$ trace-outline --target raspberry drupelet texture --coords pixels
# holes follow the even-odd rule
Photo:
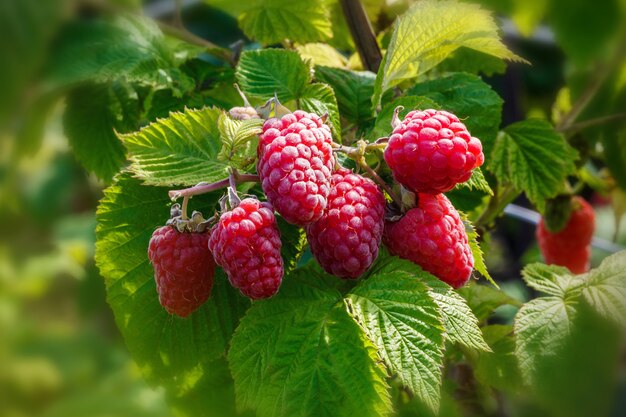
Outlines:
[[[325,208],[330,190],[329,183],[335,160],[332,150],[332,141],[330,129],[319,116],[301,111],[297,111],[292,114],[288,114],[279,119],[273,118],[265,122],[260,137],[258,149],[258,163],[257,170],[262,182],[262,187],[268,200],[287,222],[302,226],[312,222],[320,218]]]
[[[590,266],[591,242],[595,226],[595,214],[592,206],[581,197],[575,196],[572,202],[573,208],[569,220],[565,226],[561,231],[554,233],[550,232],[546,227],[542,218],[536,230],[536,234],[540,249],[544,257],[547,264],[554,264],[567,267],[572,272],[578,274],[588,271]]]
[[[457,184],[469,180],[473,169],[482,165],[484,161],[481,140],[471,136],[466,127],[453,113],[429,109],[422,111],[411,111],[393,131],[383,156],[392,171],[394,178],[408,189],[414,192],[436,194],[449,191]]]
[[[261,202],[255,198],[245,198],[236,208],[222,214],[218,223],[212,230],[208,245],[218,265],[222,266],[232,285],[250,298],[255,299],[269,298],[277,292],[280,286],[284,272],[283,261],[281,255],[281,240],[274,213],[270,204],[265,202]]]
[[[424,269],[455,288],[463,286],[469,279],[473,270],[474,262],[464,225],[458,213],[447,198],[442,194],[435,195],[425,194],[418,194],[418,206],[410,210],[397,222],[387,221],[385,225],[384,242],[392,253],[419,265]]]
[[[348,169],[342,168],[332,175],[331,182],[331,189],[326,210],[320,219],[306,227],[307,238],[314,256],[325,271],[342,278],[357,278],[367,270],[377,257],[384,226],[385,199],[382,193],[373,181],[354,173]]]
[[[154,268],[158,294],[161,305],[171,314],[186,317],[202,305],[210,296],[214,281],[215,263],[212,254],[207,248],[209,236],[208,232],[200,233],[181,233],[171,226],[163,226],[154,232],[149,243],[148,256]]]

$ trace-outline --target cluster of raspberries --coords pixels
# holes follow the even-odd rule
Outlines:
[[[453,114],[441,110],[410,111],[394,128],[383,156],[396,181],[416,195],[416,205],[400,216],[386,217],[387,204],[383,193],[373,181],[337,164],[333,151],[331,130],[320,116],[301,111],[265,121],[259,139],[257,169],[267,203],[250,197],[223,213],[211,229],[201,233],[182,233],[167,225],[155,231],[150,242],[149,257],[153,265],[161,304],[170,312],[185,317],[200,306],[210,295],[216,263],[223,268],[233,286],[252,299],[269,298],[277,292],[284,276],[280,235],[274,213],[278,212],[287,222],[304,228],[312,254],[325,271],[341,278],[356,279],[368,270],[377,257],[381,240],[395,255],[412,261],[455,288],[462,286],[470,278],[474,263],[464,225],[457,211],[442,193],[451,190],[457,183],[467,181],[472,171],[484,162],[481,144]]]

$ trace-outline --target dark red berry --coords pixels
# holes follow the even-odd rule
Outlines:
[[[394,178],[408,189],[414,192],[436,194],[449,191],[458,183],[466,182],[470,177],[473,169],[482,165],[484,161],[481,140],[471,136],[464,124],[451,112],[431,110],[409,112],[402,122],[394,129],[384,153],[384,158],[392,171]]]
[[[464,224],[456,210],[444,195],[418,194],[418,206],[410,210],[397,222],[386,221],[385,227],[384,242],[393,254],[416,263],[424,269],[455,288],[461,287],[469,280],[474,265],[474,261]]]
[[[252,299],[268,298],[275,294],[279,289],[284,272],[281,254],[281,240],[274,213],[269,203],[261,202],[255,198],[246,198],[235,208],[222,214],[218,223],[212,230],[208,245],[213,254],[218,265],[222,266],[233,286]]]
[[[198,233],[179,232],[173,226],[163,226],[154,232],[149,244],[148,256],[154,268],[156,284],[160,303],[170,314],[186,317],[202,305],[210,296],[214,280],[215,264],[213,257],[207,246],[209,236],[208,232]]]
[[[331,173],[334,167],[335,159],[332,150],[330,129],[319,116],[301,111],[297,111],[292,114],[288,114],[279,119],[268,119],[264,124],[258,147],[258,164],[257,169],[262,182],[262,187],[268,200],[287,222],[302,226],[319,219],[326,207]]]
[[[384,226],[384,219],[385,201],[384,196],[373,181],[354,173],[348,169],[342,168],[332,175],[331,182],[331,189],[326,210],[320,219],[306,227],[307,238],[313,254],[324,270],[331,274],[344,278],[357,278],[367,270],[377,257]]]

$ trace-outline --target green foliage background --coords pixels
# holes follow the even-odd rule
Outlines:
[[[192,4],[181,14],[189,33],[176,26],[175,6],[158,21],[148,16],[171,1],[110,0],[105,2],[8,0],[0,6],[0,206],[0,416],[228,416],[235,415],[292,416],[356,415],[445,416],[617,416],[625,413],[622,357],[626,319],[626,256],[595,251],[591,273],[574,277],[566,269],[542,265],[535,245],[511,256],[506,240],[526,241],[521,224],[498,218],[496,232],[481,243],[485,264],[474,239],[478,276],[497,279],[500,290],[481,281],[455,292],[414,265],[384,253],[359,284],[342,282],[322,272],[303,250],[301,233],[281,222],[286,264],[292,269],[276,299],[252,304],[231,288],[220,272],[212,299],[186,321],[170,316],[159,306],[145,249],[150,235],[168,213],[168,189],[225,178],[228,165],[248,168],[255,149],[249,140],[259,125],[233,122],[220,110],[243,104],[232,83],[237,82],[255,106],[275,94],[285,106],[328,114],[335,141],[348,144],[363,136],[370,142],[386,134],[395,106],[445,108],[463,117],[471,132],[483,141],[487,164],[448,196],[482,230],[521,192],[538,211],[562,191],[565,178],[577,178],[584,192],[611,197],[611,205],[597,207],[597,235],[626,244],[618,225],[626,204],[626,109],[625,2],[618,0],[393,1],[362,1],[385,55],[377,74],[364,71],[337,0],[204,1]],[[212,212],[220,192],[193,199],[193,208]],[[519,33],[502,41],[501,24]],[[244,40],[242,50],[232,42]]]

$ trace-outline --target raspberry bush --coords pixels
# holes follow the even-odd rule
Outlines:
[[[595,112],[602,105],[615,114],[625,100],[620,93],[609,94],[607,85],[623,83],[623,67],[603,56],[576,56],[577,74],[555,98],[552,118],[510,117],[490,75],[525,67],[533,58],[506,46],[493,13],[476,4],[456,1],[368,2],[368,8],[353,0],[266,1],[215,4],[224,13],[235,14],[245,42],[222,47],[165,22],[158,23],[130,12],[112,18],[106,8],[97,16],[97,33],[86,36],[83,24],[73,29],[80,35],[54,52],[63,58],[85,50],[98,57],[71,65],[51,64],[51,79],[65,98],[64,131],[83,166],[107,184],[97,212],[96,263],[107,287],[107,298],[126,343],[148,383],[162,388],[177,416],[337,417],[369,416],[497,416],[515,408],[531,415],[574,416],[605,415],[609,407],[626,318],[626,255],[623,251],[590,262],[595,210],[589,203],[591,193],[626,189],[623,130]],[[524,203],[534,212],[538,246],[519,273],[530,298],[525,304],[510,295],[489,273],[503,269],[496,248],[504,214],[520,207],[511,203]],[[580,80],[595,58],[602,72]],[[111,48],[102,50],[102,38],[111,41]]]

